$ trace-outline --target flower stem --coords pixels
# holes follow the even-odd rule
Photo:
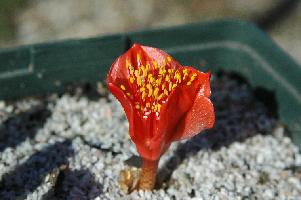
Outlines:
[[[144,190],[151,190],[154,188],[156,180],[156,176],[158,167],[159,160],[150,160],[142,158],[142,165],[140,177],[139,184],[139,189]]]

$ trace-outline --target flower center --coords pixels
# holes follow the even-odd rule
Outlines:
[[[120,85],[120,87],[135,103],[135,108],[143,113],[146,117],[152,112],[159,116],[160,111],[162,104],[164,104],[167,98],[172,91],[181,84],[191,85],[193,81],[197,78],[197,74],[186,68],[172,69],[171,64],[172,58],[168,56],[160,67],[156,61],[150,62],[146,61],[145,65],[142,64],[141,59],[141,55],[137,53],[137,64],[135,68],[128,59],[126,62],[126,66],[129,71],[130,76],[129,79],[129,85],[130,89],[127,89],[124,85]]]

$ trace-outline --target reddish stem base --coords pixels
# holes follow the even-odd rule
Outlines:
[[[160,160],[155,160],[155,161],[142,158],[142,164],[140,177],[139,184],[139,189],[144,190],[151,190],[153,189],[155,185],[157,172],[159,161]]]

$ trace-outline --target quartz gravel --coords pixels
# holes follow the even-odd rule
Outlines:
[[[212,97],[215,106],[217,119],[215,127],[189,140],[174,143],[160,161],[160,166],[157,189],[151,192],[135,191],[130,194],[126,194],[119,189],[118,180],[120,171],[130,165],[137,165],[137,159],[132,156],[138,154],[128,135],[128,124],[120,104],[111,96],[91,99],[84,92],[75,94],[52,95],[42,98],[28,98],[13,102],[0,101],[0,199],[165,199],[292,199],[301,199],[301,157],[299,150],[285,134],[285,129],[278,123],[272,110],[267,108],[254,94],[248,85],[243,81],[229,75],[221,74],[213,76],[212,89]]]

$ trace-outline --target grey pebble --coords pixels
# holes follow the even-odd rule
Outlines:
[[[255,99],[250,89],[246,84],[241,84],[225,75],[215,79],[212,86],[212,98],[215,104],[217,119],[215,128],[191,139],[173,144],[160,161],[160,168],[164,168],[163,176],[170,172],[166,188],[146,192],[136,191],[128,195],[120,191],[118,184],[119,172],[126,167],[125,161],[134,155],[138,155],[135,148],[128,135],[128,124],[122,108],[112,95],[98,100],[92,100],[84,95],[76,95],[64,94],[60,96],[52,96],[46,101],[35,99],[20,100],[9,106],[4,102],[0,100],[0,121],[7,131],[12,130],[16,132],[23,130],[30,121],[16,121],[17,127],[6,127],[11,125],[4,123],[8,118],[21,112],[26,112],[38,105],[43,105],[52,112],[42,126],[38,126],[34,135],[25,139],[15,146],[9,146],[0,152],[0,199],[15,199],[21,195],[25,195],[27,199],[43,199],[55,186],[46,181],[41,181],[38,186],[33,183],[37,180],[27,181],[32,177],[41,176],[45,178],[52,172],[44,170],[51,167],[53,162],[68,160],[68,171],[60,173],[57,190],[62,197],[69,199],[176,199],[279,199],[301,199],[301,189],[300,172],[289,169],[301,166],[301,157],[299,150],[285,134],[283,126],[276,126],[276,119],[267,115],[265,106]],[[49,159],[46,154],[37,154],[50,145],[67,140],[71,140],[70,150],[74,152],[65,158],[57,157]],[[15,182],[17,186],[26,181],[26,194],[20,192],[18,188],[7,189],[5,185],[9,182]],[[12,174],[11,179],[2,177],[19,167],[26,168],[29,174]],[[36,159],[31,161],[44,164],[27,169],[26,163],[31,156]]]

